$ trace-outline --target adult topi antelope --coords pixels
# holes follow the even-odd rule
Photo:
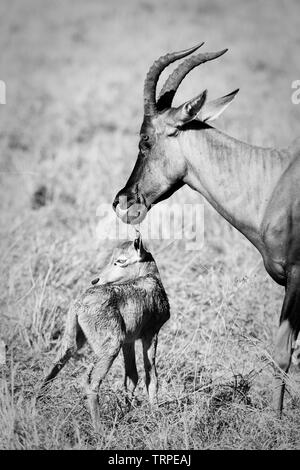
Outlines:
[[[152,65],[146,77],[144,91],[144,118],[140,132],[139,153],[133,170],[124,188],[119,191],[113,203],[116,213],[123,221],[133,224],[141,221],[152,205],[169,197],[185,184],[202,194],[218,212],[246,237],[261,252],[266,270],[275,281],[286,289],[275,346],[275,360],[279,367],[275,374],[274,405],[281,415],[285,385],[284,377],[290,367],[293,344],[300,330],[300,145],[295,144],[285,151],[253,146],[235,139],[215,129],[209,123],[220,115],[235,97],[238,90],[213,101],[207,101],[207,90],[177,108],[171,106],[174,95],[183,78],[196,66],[221,56],[227,49],[214,53],[201,53],[187,58],[170,75],[163,87],[158,100],[156,100],[156,86],[161,73],[170,63],[190,55],[204,43],[181,52],[171,53],[161,57]]]

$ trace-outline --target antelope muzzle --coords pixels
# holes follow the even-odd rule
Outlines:
[[[134,225],[142,222],[146,216],[148,209],[146,205],[144,197],[142,195],[138,194],[137,190],[130,191],[125,187],[117,194],[113,203],[113,207],[118,217],[125,223]]]

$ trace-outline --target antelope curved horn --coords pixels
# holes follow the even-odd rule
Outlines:
[[[191,57],[187,59],[176,68],[171,74],[166,81],[160,93],[159,98],[157,102],[157,107],[158,111],[171,107],[174,96],[180,84],[187,74],[193,69],[199,65],[211,60],[215,59],[221,56],[229,50],[225,49],[220,51],[211,53],[201,53],[197,55]]]
[[[144,114],[150,116],[154,116],[157,112],[156,99],[156,86],[160,75],[163,70],[170,64],[194,52],[202,46],[205,43],[203,42],[193,47],[182,51],[177,52],[169,53],[163,56],[156,60],[150,68],[147,74],[144,85]]]

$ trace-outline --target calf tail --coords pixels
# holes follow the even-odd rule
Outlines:
[[[47,384],[54,379],[59,372],[64,366],[67,362],[84,344],[86,340],[85,336],[78,322],[78,318],[76,305],[73,305],[69,310],[66,322],[65,330],[60,348],[53,364],[43,381],[40,391],[40,396]]]

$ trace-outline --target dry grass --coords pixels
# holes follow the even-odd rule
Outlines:
[[[96,239],[97,207],[101,202],[110,202],[127,177],[137,153],[137,135],[142,115],[142,91],[144,75],[151,61],[165,51],[183,48],[204,39],[208,50],[229,47],[231,52],[218,61],[193,72],[179,90],[177,103],[208,87],[212,97],[241,87],[240,96],[217,125],[237,137],[257,144],[285,146],[299,133],[299,107],[291,104],[291,81],[300,78],[299,61],[300,37],[298,1],[287,1],[203,1],[54,1],[46,8],[37,0],[22,2],[9,0],[0,3],[1,79],[7,82],[7,106],[0,106],[1,192],[1,337],[7,345],[7,362],[0,370],[0,449],[104,449],[300,449],[299,376],[292,372],[283,419],[278,421],[271,410],[272,344],[284,291],[269,279],[254,248],[206,205],[205,210],[205,244],[199,252],[185,252],[179,241],[167,247],[165,242],[152,242],[171,303],[171,319],[161,332],[158,353],[158,366],[160,378],[160,408],[150,411],[141,382],[138,394],[139,404],[127,414],[123,404],[121,360],[117,360],[100,392],[105,432],[100,436],[94,435],[78,379],[89,361],[89,349],[85,350],[65,368],[42,401],[35,403],[35,391],[60,340],[66,312],[71,299],[88,284],[103,262],[109,247]],[[199,196],[187,188],[172,197],[180,203],[199,201]],[[32,193],[42,185],[39,197],[46,204],[37,209],[32,208]]]

